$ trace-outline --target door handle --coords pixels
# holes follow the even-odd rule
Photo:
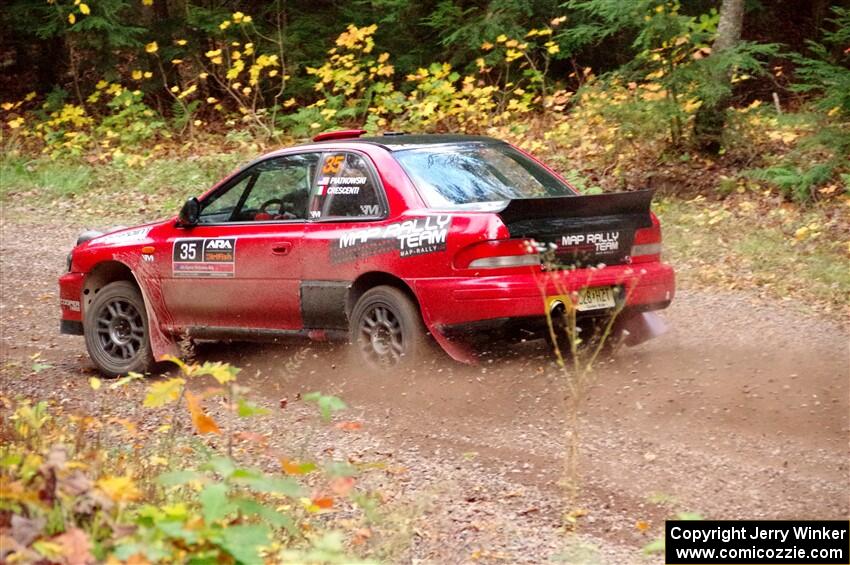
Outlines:
[[[292,242],[279,242],[272,245],[272,253],[278,255],[287,255],[290,251],[292,247]]]

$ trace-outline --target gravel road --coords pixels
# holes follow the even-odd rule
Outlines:
[[[661,533],[664,519],[685,510],[720,519],[794,518],[847,519],[850,514],[850,355],[847,330],[839,321],[818,316],[791,300],[770,302],[746,292],[703,290],[682,291],[664,315],[672,331],[640,347],[624,350],[600,364],[581,418],[581,507],[587,511],[574,535],[565,535],[560,526],[564,509],[559,485],[565,441],[562,380],[541,344],[527,343],[473,368],[444,361],[410,374],[378,377],[349,366],[345,347],[326,344],[201,344],[195,349],[198,359],[231,361],[244,369],[242,376],[256,399],[276,410],[256,428],[282,451],[310,437],[309,452],[362,461],[383,461],[387,466],[371,486],[382,491],[399,527],[382,541],[385,557],[412,563],[537,563],[559,556],[573,562],[629,563],[662,562],[660,556],[644,556],[639,549]],[[8,397],[52,398],[70,410],[94,411],[87,376],[93,374],[81,337],[59,336],[57,278],[79,226],[4,222],[2,236],[2,321],[0,393]],[[296,395],[314,390],[343,397],[350,407],[343,418],[364,423],[356,433],[316,425]],[[105,410],[144,420],[141,383]],[[51,367],[35,374],[27,370],[35,353]]]

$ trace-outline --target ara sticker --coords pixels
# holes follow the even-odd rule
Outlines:
[[[187,238],[175,240],[173,245],[172,260],[172,272],[174,277],[233,277],[235,273],[236,238]]]

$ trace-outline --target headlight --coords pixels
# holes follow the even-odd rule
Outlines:
[[[85,242],[105,234],[103,232],[95,230],[88,230],[82,233],[77,237],[76,245],[79,245]]]

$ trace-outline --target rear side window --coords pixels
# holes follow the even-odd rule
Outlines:
[[[325,154],[320,167],[316,188],[310,208],[310,217],[318,219],[339,218],[354,219],[382,218],[386,212],[378,183],[372,168],[363,156],[353,153],[340,152]]]
[[[507,144],[482,145],[478,144],[457,144],[459,145],[427,147],[393,152],[394,156],[406,171],[429,206],[433,208],[472,209],[482,208],[482,204],[501,203],[508,200],[560,196],[574,196],[575,192],[567,185],[532,159]]]

